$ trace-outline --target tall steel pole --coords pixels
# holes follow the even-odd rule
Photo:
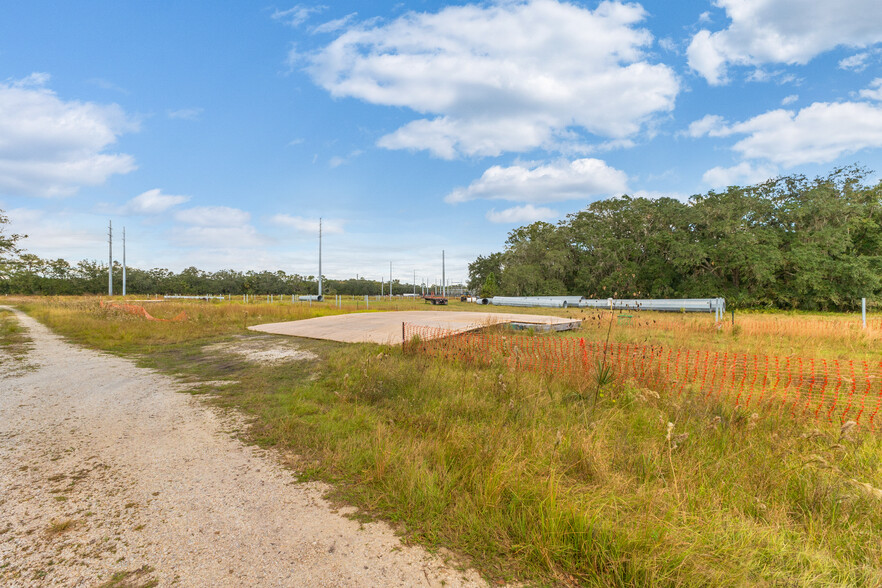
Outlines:
[[[323,293],[322,292],[322,231],[322,220],[320,217],[319,230],[319,259],[318,294],[318,300],[322,300]]]
[[[416,284],[415,271],[414,269],[413,276],[413,294],[415,298],[416,292]]]
[[[390,273],[389,292],[390,302],[392,298],[392,284],[393,280],[392,275],[392,263],[390,260]]]
[[[122,270],[122,296],[125,297],[126,295],[126,244],[125,227],[123,227],[122,244],[123,242],[123,254],[122,261],[123,265]]]
[[[446,282],[445,273],[446,269],[445,264],[445,252],[446,251],[442,250],[442,282],[441,284],[442,296],[446,296],[446,285],[445,287]]]
[[[108,295],[113,296],[112,271],[112,221],[109,221],[108,230],[109,259],[108,278]]]

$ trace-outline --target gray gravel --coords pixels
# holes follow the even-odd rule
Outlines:
[[[182,392],[173,379],[133,365],[131,361],[67,344],[31,318],[17,313],[35,343],[28,357],[32,370],[0,363],[0,586],[97,586],[117,573],[140,571],[129,578],[136,586],[154,578],[160,586],[468,586],[485,584],[473,570],[457,570],[454,561],[401,543],[386,524],[361,524],[348,518],[322,498],[328,487],[318,483],[298,484],[272,453],[240,443],[231,433],[238,427],[236,420]]]

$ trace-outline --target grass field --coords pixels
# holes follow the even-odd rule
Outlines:
[[[252,442],[280,448],[302,477],[335,482],[335,499],[359,506],[366,513],[398,524],[407,541],[451,548],[495,582],[519,580],[530,585],[654,586],[878,586],[882,578],[882,434],[776,413],[753,413],[713,399],[682,398],[625,381],[588,374],[582,380],[506,369],[497,362],[482,366],[405,353],[399,348],[301,340],[300,345],[319,359],[260,366],[210,345],[259,341],[270,347],[277,338],[247,332],[244,326],[356,310],[353,304],[338,310],[332,304],[167,302],[148,304],[150,314],[164,320],[186,312],[185,322],[159,322],[98,305],[97,299],[34,299],[10,300],[70,340],[126,356],[189,381],[211,380],[199,390],[213,394],[206,400],[253,414]],[[727,322],[719,330],[708,316],[641,314],[627,321],[605,313],[569,310],[552,313],[587,318],[578,336],[597,341],[642,342],[697,349],[878,361],[878,331],[857,329],[858,316],[737,313],[734,328]],[[417,302],[371,302],[371,309],[440,309]],[[452,302],[450,310],[494,310]]]

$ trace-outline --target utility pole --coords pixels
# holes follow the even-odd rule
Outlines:
[[[122,271],[122,296],[125,297],[126,295],[126,242],[125,227],[123,227],[122,244],[123,242],[123,256],[122,260],[123,264]]]
[[[441,284],[442,288],[442,296],[446,296],[446,285],[445,270],[446,272],[445,263],[445,252],[446,251],[442,250],[442,280]]]
[[[108,230],[109,259],[108,278],[108,295],[111,296],[113,295],[112,270],[113,268],[112,263],[112,221],[109,221]]]
[[[389,284],[390,284],[389,288],[389,292],[390,302],[392,298],[392,285],[393,281],[392,272],[392,263],[390,260],[390,280]]]
[[[416,284],[415,271],[414,269],[413,276],[413,290],[414,298],[416,295]]]
[[[322,223],[322,219],[320,216],[319,223],[319,260],[318,293],[318,301],[321,301],[323,297],[322,288]]]

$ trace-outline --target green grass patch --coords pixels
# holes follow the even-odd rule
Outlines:
[[[5,357],[17,362],[24,361],[30,348],[31,340],[27,333],[26,329],[22,327],[12,311],[0,308],[0,364]]]

